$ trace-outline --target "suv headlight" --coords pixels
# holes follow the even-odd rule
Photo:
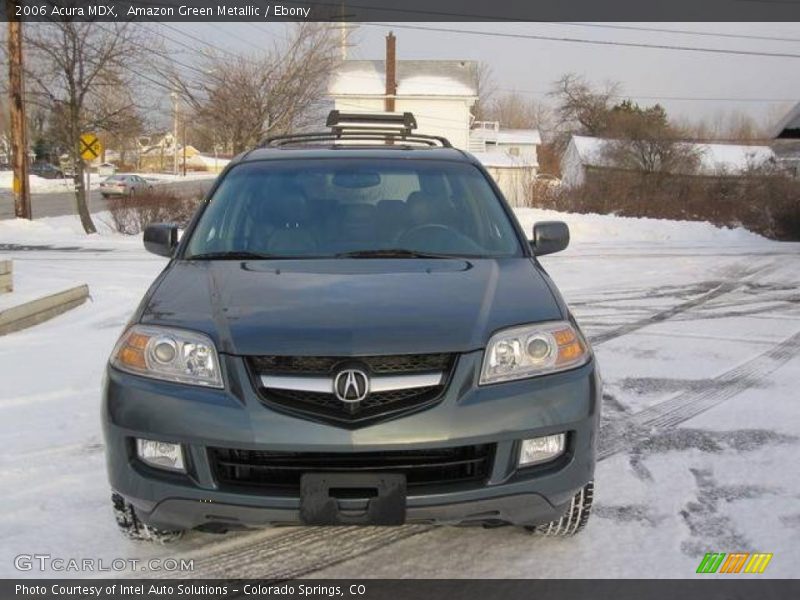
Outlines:
[[[214,344],[206,335],[178,329],[150,326],[134,325],[121,336],[112,353],[110,361],[113,366],[121,370],[151,378],[207,387],[223,388],[218,357]]]
[[[589,355],[587,344],[571,324],[563,321],[559,321],[520,326],[503,330],[494,334],[489,341],[485,354],[480,379],[480,385],[533,377],[557,372],[580,366],[588,361]]]

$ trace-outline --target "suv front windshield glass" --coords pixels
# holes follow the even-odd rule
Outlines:
[[[188,244],[185,258],[266,257],[374,257],[443,255],[478,257],[516,256],[521,254],[520,245],[514,229],[498,198],[482,173],[471,164],[439,160],[395,159],[342,159],[256,161],[235,166],[219,185],[197,225]]]

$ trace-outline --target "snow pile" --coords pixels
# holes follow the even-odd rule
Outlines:
[[[49,193],[72,192],[74,188],[73,180],[69,178],[59,179],[45,179],[35,175],[29,174],[30,189],[32,193]],[[193,172],[189,171],[185,176],[181,174],[177,175],[169,173],[146,173],[142,172],[132,173],[118,173],[115,175],[138,175],[154,183],[165,182],[212,179],[216,177],[216,173],[206,172]],[[0,190],[6,189],[11,191],[13,184],[13,171],[0,171]],[[90,180],[92,190],[97,189],[100,183],[109,177],[92,173]],[[203,156],[201,160],[205,166],[213,167],[215,158]],[[220,169],[230,161],[226,159],[217,159]]]
[[[29,183],[31,191],[36,193],[64,192],[73,190],[73,184],[72,180],[68,178],[60,179],[46,179],[29,173]],[[7,189],[11,190],[13,186],[13,171],[0,171],[0,189]]]
[[[39,246],[44,245],[91,247],[99,245],[108,246],[111,241],[115,245],[134,242],[141,246],[141,241],[138,237],[126,236],[115,231],[111,224],[112,220],[109,211],[105,211],[91,214],[98,233],[90,235],[85,234],[78,215],[71,215],[41,218],[33,220],[17,219],[0,220],[0,238],[3,244]],[[0,249],[0,255],[4,254]],[[15,258],[12,254],[9,258]]]
[[[515,214],[526,232],[530,232],[534,223],[539,221],[558,220],[566,222],[570,229],[572,246],[583,243],[646,243],[673,242],[707,244],[730,243],[766,244],[770,241],[743,228],[721,228],[706,222],[676,221],[644,218],[619,217],[614,215],[580,214],[528,208],[514,208]],[[3,243],[40,245],[46,244],[91,246],[97,244],[141,243],[140,236],[125,236],[115,231],[111,225],[111,214],[106,211],[92,214],[99,233],[86,236],[77,216],[72,215],[37,219],[33,221],[22,219],[0,220],[0,239]]]
[[[526,232],[530,232],[535,222],[549,220],[560,220],[566,222],[570,229],[572,246],[583,243],[601,243],[605,242],[644,243],[674,242],[707,244],[722,243],[770,243],[766,239],[743,228],[721,228],[707,222],[679,221],[645,218],[620,217],[611,215],[565,213],[549,210],[518,208],[515,211],[520,222]]]

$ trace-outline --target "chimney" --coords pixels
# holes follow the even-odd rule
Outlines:
[[[397,90],[396,75],[396,39],[391,31],[386,38],[386,56],[385,75],[386,79],[385,100],[385,112],[395,112],[395,98]]]

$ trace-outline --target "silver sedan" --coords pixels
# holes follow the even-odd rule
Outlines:
[[[118,174],[109,177],[100,183],[100,191],[103,197],[120,196],[133,197],[133,196],[151,191],[153,187],[151,183],[139,175],[125,174]]]

